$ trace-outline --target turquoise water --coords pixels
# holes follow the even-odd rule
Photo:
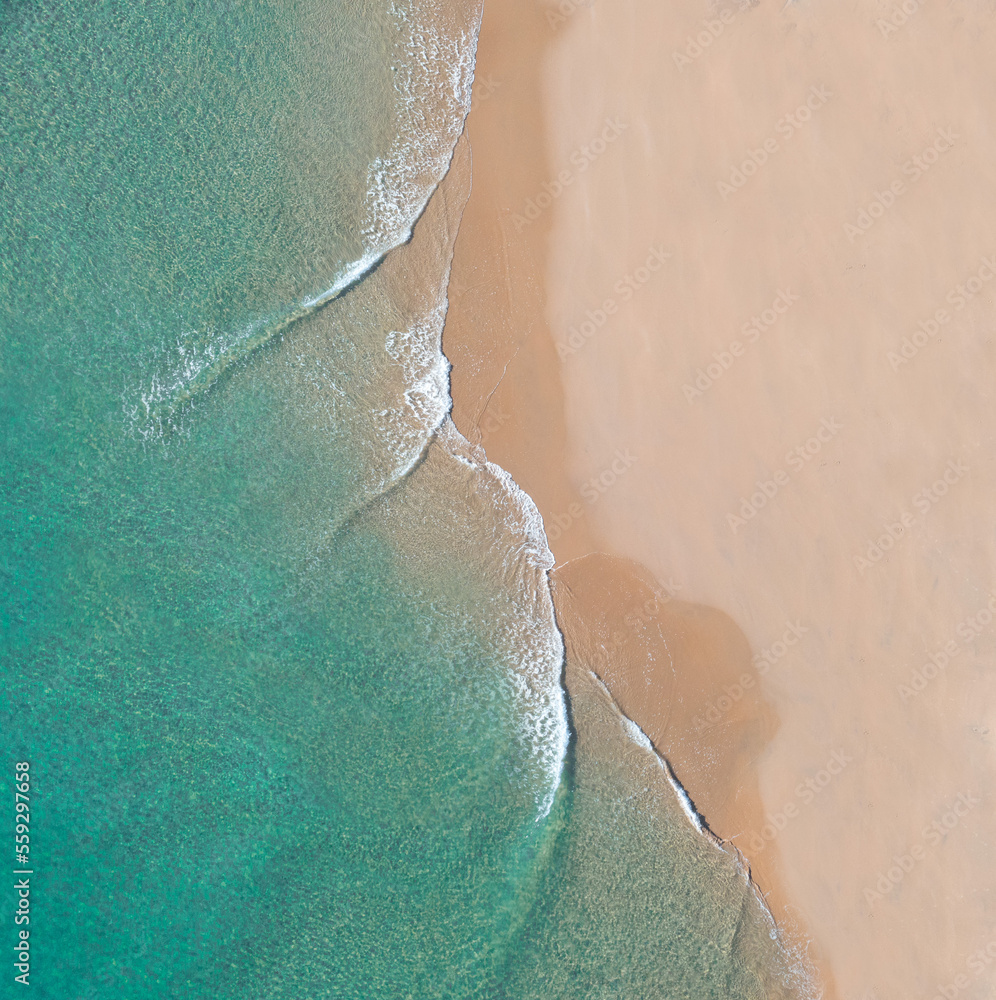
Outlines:
[[[570,706],[574,737],[570,745],[562,659],[545,573],[550,559],[533,505],[448,424],[447,366],[439,351],[448,264],[469,178],[462,144],[438,196],[468,105],[478,11],[474,5],[302,0],[163,3],[7,1],[0,8],[0,369],[2,380],[3,743],[7,762],[31,761],[32,983],[39,998],[162,998],[741,997],[771,995],[789,972],[737,867],[688,825],[651,755],[583,684]],[[0,902],[5,944],[16,940],[9,893]]]

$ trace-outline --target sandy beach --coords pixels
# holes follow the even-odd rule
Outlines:
[[[555,600],[563,629],[586,629],[592,668],[673,765],[711,829],[741,849],[785,934],[809,941],[829,994],[854,999],[989,995],[995,983],[990,969],[994,747],[994,537],[993,291],[996,275],[996,137],[986,119],[996,97],[990,66],[996,36],[991,9],[981,4],[733,5],[565,2],[545,8],[513,1],[486,9],[469,131],[474,187],[458,238],[444,348],[453,364],[454,421],[537,501],[556,557]]]

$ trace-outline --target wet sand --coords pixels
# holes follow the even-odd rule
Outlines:
[[[593,672],[606,685],[620,710],[638,723],[659,754],[665,758],[710,832],[740,850],[735,833],[762,830],[765,820],[754,763],[778,727],[775,714],[761,695],[760,678],[744,634],[728,616],[716,609],[679,600],[644,567],[628,560],[595,552],[558,566],[551,576],[558,622],[565,638],[568,660]],[[741,850],[745,863],[791,945],[803,947],[809,938],[790,908],[779,878],[777,849],[752,859]],[[809,946],[810,959],[818,960],[818,949]]]
[[[542,7],[531,0],[513,0],[486,10],[480,39],[471,113],[467,129],[472,151],[473,189],[463,216],[451,276],[443,349],[452,365],[453,421],[467,438],[485,448],[488,459],[509,470],[515,465],[514,479],[534,500],[542,512],[566,509],[576,496],[567,474],[567,433],[555,346],[546,317],[546,269],[552,218],[549,214],[526,227],[516,227],[511,207],[529,200],[549,173],[545,120],[541,107],[541,71],[552,36]],[[570,553],[590,552],[592,543],[583,523],[577,524]]]
[[[443,348],[452,363],[453,418],[458,428],[515,478],[540,507],[559,566],[552,579],[558,622],[572,650],[584,650],[583,661],[571,666],[594,671],[609,686],[618,705],[640,725],[671,764],[712,831],[724,838],[763,828],[764,816],[753,762],[776,727],[775,715],[762,699],[748,645],[740,629],[721,611],[679,600],[683,585],[666,574],[659,580],[637,563],[602,555],[588,518],[603,494],[603,484],[579,483],[568,474],[567,426],[557,343],[547,320],[547,273],[552,213],[542,210],[553,179],[565,169],[576,176],[590,168],[599,154],[594,148],[558,169],[549,162],[541,72],[562,22],[557,14],[527,1],[486,10],[478,56],[473,108],[467,130],[473,152],[473,190],[463,216],[453,264]],[[794,945],[809,939],[779,889],[776,848],[752,864],[752,874]],[[627,454],[609,456],[619,470],[627,468]],[[602,124],[614,143],[623,136]],[[666,259],[651,262],[659,271]]]
[[[459,236],[444,348],[452,361],[456,424],[535,497],[557,558],[555,599],[563,628],[589,628],[592,667],[666,756],[713,830],[742,849],[781,926],[808,936],[828,983],[849,998],[984,996],[995,987],[992,965],[972,956],[993,940],[993,806],[996,541],[989,514],[995,481],[993,290],[996,285],[996,158],[993,10],[981,4],[908,4],[708,6],[686,1],[667,7],[643,0],[583,6],[566,1],[559,8],[512,2],[486,9],[469,131],[475,184]]]

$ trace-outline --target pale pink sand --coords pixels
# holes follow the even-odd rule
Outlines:
[[[530,0],[509,0],[486,9],[479,47],[473,109],[466,128],[473,148],[473,190],[462,220],[453,265],[443,349],[452,362],[453,417],[458,427],[515,477],[537,502],[561,565],[554,577],[554,602],[568,648],[567,686],[593,668],[609,686],[619,706],[636,720],[671,764],[716,834],[761,832],[766,822],[755,763],[776,722],[758,683],[764,668],[751,665],[751,650],[742,632],[724,612],[682,600],[683,584],[668,576],[657,579],[630,561],[596,554],[589,518],[608,484],[631,468],[635,457],[623,449],[606,457],[601,477],[593,482],[573,481],[567,470],[568,453],[560,357],[546,317],[546,268],[553,214],[548,209],[559,186],[569,185],[603,156],[625,156],[626,122],[601,122],[593,143],[574,149],[566,162],[554,166],[549,156],[541,78],[546,53],[565,22]],[[796,944],[807,939],[807,930],[781,889],[776,845],[752,859],[752,871],[787,937]],[[669,258],[659,247],[635,282],[661,273]],[[821,959],[817,943],[808,950],[815,961]],[[621,303],[636,293],[618,292]]]
[[[896,4],[814,2],[712,10],[696,0],[601,0],[590,7],[571,6],[544,63],[548,180],[586,160],[533,225],[550,226],[546,281],[547,319],[553,342],[581,345],[559,359],[566,417],[567,471],[593,548],[635,559],[681,587],[681,597],[723,609],[742,628],[755,652],[771,651],[760,683],[781,722],[775,737],[755,763],[769,824],[735,841],[749,858],[778,850],[783,886],[826,958],[843,998],[988,997],[996,995],[996,966],[970,956],[996,939],[993,778],[996,761],[996,599],[993,296],[996,280],[996,37],[992,4],[923,2],[888,36],[878,23]],[[579,554],[555,518],[572,520],[565,509],[543,509],[558,558]],[[589,152],[609,122],[619,132],[592,161]],[[709,47],[685,49],[689,36],[708,30]],[[758,151],[744,183],[731,169]],[[656,250],[664,266],[638,272]],[[931,148],[919,177],[911,160]],[[506,205],[512,215],[526,211],[521,196]],[[956,290],[974,276],[972,299]],[[671,53],[685,50],[691,62],[678,66]],[[755,315],[765,328],[742,332]]]

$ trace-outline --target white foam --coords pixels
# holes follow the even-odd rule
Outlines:
[[[569,739],[566,703],[561,678],[564,651],[562,637],[556,625],[548,575],[555,563],[537,506],[504,469],[488,461],[482,450],[470,445],[446,416],[450,409],[449,364],[442,353],[441,340],[446,304],[444,299],[431,339],[432,363],[428,362],[430,323],[421,324],[404,334],[393,334],[387,346],[389,352],[407,351],[411,370],[421,372],[405,397],[410,407],[426,414],[426,425],[453,457],[478,474],[477,490],[488,498],[506,533],[494,550],[501,560],[497,573],[507,588],[511,612],[503,616],[501,624],[510,668],[508,678],[521,722],[520,736],[532,751],[524,779],[537,788],[538,820],[549,813],[562,777]],[[400,33],[395,65],[400,67],[396,83],[401,102],[399,136],[388,155],[371,165],[368,202],[370,219],[367,235],[370,240],[386,239],[423,209],[432,191],[426,189],[427,178],[436,184],[447,172],[470,105],[481,11],[479,6],[468,24],[456,29],[442,25],[440,8],[431,0],[410,0],[405,8],[397,4],[391,9]],[[443,110],[444,129],[426,130],[419,116],[427,106]],[[405,448],[411,468],[415,449],[413,442]],[[431,418],[441,414],[441,421],[433,425]]]
[[[668,777],[685,814],[691,823],[700,834],[706,833],[706,829],[700,816],[696,810],[689,796],[683,787],[678,781],[669,767],[664,767],[668,773]]]
[[[186,331],[160,353],[167,356],[154,369],[149,381],[125,396],[124,407],[133,435],[145,440],[160,437],[167,431],[181,429],[181,409],[198,394],[214,384],[228,365],[248,355],[278,335],[291,324],[303,318],[340,295],[375,267],[384,254],[368,253],[359,259],[346,265],[336,274],[328,288],[280,311],[256,318],[237,330],[217,333],[213,331]]]
[[[396,70],[395,89],[398,99],[394,139],[386,154],[375,159],[369,166],[367,188],[367,222],[362,232],[372,246],[395,245],[406,236],[444,174],[469,112],[481,10],[479,6],[462,27],[444,23],[444,18],[453,15],[429,0],[409,0],[408,4],[393,3],[390,11],[397,33],[392,62]]]
[[[520,723],[520,736],[532,752],[522,777],[537,790],[537,822],[549,814],[562,778],[569,741],[566,701],[561,682],[564,649],[562,636],[556,624],[548,574],[554,563],[539,512],[534,502],[504,469],[487,460],[482,450],[470,444],[447,418],[437,436],[448,452],[477,474],[476,490],[488,499],[506,534],[492,550],[500,556],[499,576],[508,591],[508,607],[501,623],[510,670],[509,677]]]
[[[719,841],[709,830],[688,794],[677,778],[670,764],[656,749],[647,735],[637,723],[624,714],[616,703],[608,688],[597,674],[589,670],[589,675],[595,682],[607,697],[620,721],[623,730],[630,740],[649,753],[664,772],[686,817],[699,834],[707,836],[719,847]]]
[[[407,387],[395,403],[378,413],[382,446],[393,457],[392,466],[380,489],[406,475],[418,462],[434,432],[440,427],[451,407],[449,379],[450,365],[440,349],[447,304],[444,292],[441,288],[436,304],[428,313],[416,320],[408,330],[391,331],[386,338],[385,351],[402,370],[402,378]]]

